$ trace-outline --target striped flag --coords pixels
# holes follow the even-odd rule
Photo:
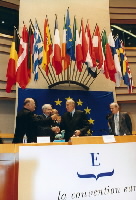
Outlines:
[[[66,48],[66,33],[67,31],[65,22],[65,18],[64,16],[64,20],[63,35],[62,50],[62,59],[64,64],[63,69],[65,70],[69,67],[70,63],[70,57],[67,53]]]
[[[112,54],[110,46],[108,42],[107,35],[106,36],[106,32],[107,31],[103,30],[102,35],[102,42],[103,50],[105,57],[105,59],[106,63],[105,61],[106,67],[104,64],[104,73],[107,74],[106,71],[107,69],[108,71],[109,77],[111,81],[116,82],[115,77],[116,70]]]
[[[82,68],[83,56],[82,52],[81,41],[79,36],[79,32],[77,28],[76,18],[74,16],[74,28],[75,42],[75,56],[77,68],[79,71],[80,72],[82,72]]]
[[[58,74],[62,73],[62,63],[61,52],[60,43],[60,39],[58,27],[57,17],[56,16],[55,23],[54,38],[53,49],[53,53],[52,64],[56,72],[56,75],[60,75]]]
[[[19,38],[17,32],[17,31],[14,27],[14,34],[12,44],[11,43],[10,57],[8,62],[7,73],[6,75],[7,79],[6,92],[8,93],[12,92],[11,91],[12,86],[16,83],[16,70],[18,57],[19,43]]]
[[[112,53],[112,55],[113,57],[116,70],[115,76],[116,84],[115,82],[116,87],[119,87],[121,83],[122,75],[121,68],[118,56],[116,51],[114,38],[113,37],[112,33],[111,31],[108,37],[108,42],[110,46]]]

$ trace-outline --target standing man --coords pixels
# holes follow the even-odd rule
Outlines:
[[[34,99],[30,98],[26,98],[24,101],[24,105],[22,110],[18,112],[18,113],[16,117],[16,125],[15,132],[14,136],[13,143],[22,143],[24,135],[28,136],[27,137],[27,142],[29,143],[33,142],[37,142],[37,127],[41,124],[45,124],[47,123],[47,119],[39,119],[38,116],[34,115],[35,107],[36,107]],[[52,118],[49,120],[55,120],[57,115],[52,115]]]
[[[67,112],[62,116],[61,125],[61,130],[65,130],[65,140],[66,142],[69,141],[70,137],[75,136],[84,136],[87,132],[89,129],[89,123],[87,119],[86,115],[83,111],[75,109],[75,102],[71,99],[70,99],[66,101],[66,106]]]
[[[52,115],[52,106],[49,104],[45,104],[42,106],[42,110],[43,114],[38,116],[38,118],[41,120],[45,120],[46,118],[46,123],[42,124],[39,124],[37,130],[37,136],[50,136],[50,139],[52,143],[55,138],[55,135],[60,132],[60,129],[58,125],[57,127],[55,123],[54,125],[54,117],[51,117],[55,115],[56,116],[55,120],[57,120],[58,114],[56,114],[56,113]]]
[[[111,129],[112,134],[117,135],[131,135],[132,133],[132,124],[130,116],[129,117],[128,113],[124,112],[120,112],[119,109],[119,105],[116,103],[114,102],[110,104],[110,109],[112,113],[111,114],[108,118],[108,122]]]

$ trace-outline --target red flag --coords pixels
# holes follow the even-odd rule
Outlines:
[[[80,71],[78,72],[82,72],[82,67],[83,57],[81,43],[80,39],[79,34],[76,23],[76,18],[74,18],[74,25],[73,29],[74,27],[75,42],[75,54],[77,69]]]
[[[45,71],[47,76],[48,76],[49,70],[50,57],[52,53],[52,44],[50,32],[48,23],[48,19],[45,19],[44,28],[44,47],[43,54],[42,67]]]
[[[105,29],[102,33],[102,42],[103,50],[105,58],[104,67],[104,73],[107,79],[106,73],[107,74],[106,70],[108,70],[109,77],[111,81],[116,82],[115,77],[116,70],[112,54],[110,46],[108,42],[107,35],[106,36],[106,32]]]
[[[96,60],[99,64],[98,67],[99,69],[102,68],[103,64],[103,60],[102,49],[101,38],[99,28],[97,24],[96,25],[93,37],[93,45],[95,53]]]
[[[62,71],[62,62],[61,55],[60,40],[58,26],[57,22],[57,18],[56,17],[55,23],[54,40],[53,49],[53,53],[52,64],[55,69],[56,73],[56,75],[59,75]]]
[[[16,82],[16,70],[18,55],[19,42],[19,38],[17,32],[17,31],[14,27],[14,33],[13,40],[11,45],[10,56],[8,64],[7,73],[6,75],[7,79],[6,92],[9,93],[11,92],[11,88]]]
[[[83,18],[81,21],[81,31],[80,36],[82,43],[81,41],[82,50],[83,58],[83,62],[87,62],[86,61],[88,50],[88,46],[85,34],[85,31],[83,23]]]
[[[93,65],[93,67],[96,67],[96,60],[95,53],[93,45],[92,38],[90,30],[89,23],[87,23],[86,28],[86,35],[88,43],[89,51],[92,61]]]
[[[28,85],[29,80],[28,65],[27,66],[28,62],[28,32],[25,26],[25,24],[22,31],[22,38],[20,39],[19,54],[18,58],[17,67],[16,82],[18,82],[18,83],[22,89],[26,88],[27,83]]]

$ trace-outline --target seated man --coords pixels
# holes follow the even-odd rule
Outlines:
[[[51,117],[55,115],[56,117],[57,115],[58,114],[53,114],[52,116],[52,106],[49,104],[44,104],[42,107],[43,114],[38,116],[39,119],[44,120],[42,119],[47,119],[46,122],[47,123],[41,124],[37,127],[37,136],[50,136],[50,140],[51,142],[54,141],[55,135],[60,132],[60,128],[54,124],[54,121],[57,120],[57,116],[55,119]]]
[[[71,99],[70,99],[66,101],[66,106],[67,112],[62,116],[61,123],[61,130],[65,130],[65,135],[64,137],[66,142],[69,141],[70,137],[75,136],[84,136],[87,132],[89,129],[89,123],[86,116],[85,112],[84,112],[80,110],[76,110],[75,107],[75,102]]]

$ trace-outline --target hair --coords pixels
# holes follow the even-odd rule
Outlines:
[[[75,105],[75,101],[73,99],[69,99],[65,102],[72,103]]]
[[[52,105],[50,104],[45,104],[42,106],[42,110],[47,109],[50,105],[52,108]]]
[[[111,105],[118,108],[119,108],[119,107],[118,103],[114,102],[110,104],[111,107]]]
[[[24,106],[29,103],[32,102],[30,101],[35,99],[30,98],[26,98],[24,101]]]

